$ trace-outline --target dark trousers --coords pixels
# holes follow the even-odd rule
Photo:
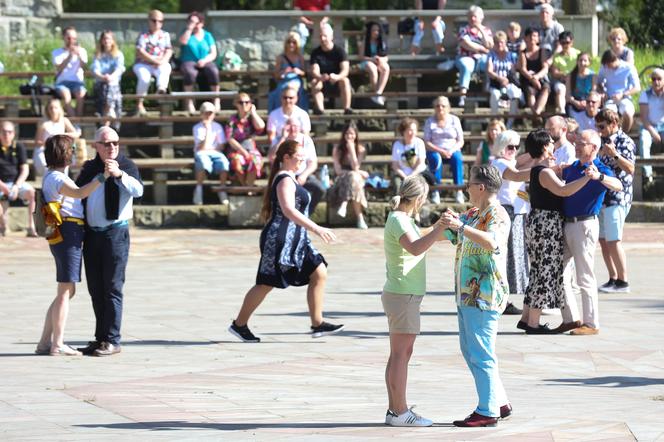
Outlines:
[[[216,65],[212,61],[201,68],[196,66],[196,62],[182,62],[180,68],[183,78],[183,84],[187,86],[194,85],[199,79],[199,86],[201,83],[207,86],[204,90],[210,90],[208,86],[216,86],[219,82],[219,71]]]
[[[115,345],[120,343],[121,337],[120,333],[122,317],[123,295],[122,291],[125,280],[125,272],[128,260],[130,240],[128,227],[124,226],[97,233],[87,228],[83,251],[88,290],[90,294],[96,319],[95,337],[98,342],[108,342]]]
[[[318,204],[322,198],[325,193],[325,190],[320,180],[313,174],[308,176],[306,181],[303,187],[310,193],[311,199],[309,206],[309,216],[313,215]]]

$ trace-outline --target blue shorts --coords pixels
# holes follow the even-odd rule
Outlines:
[[[76,81],[63,81],[55,84],[55,88],[59,96],[61,96],[62,92],[60,92],[64,89],[71,91],[72,94],[76,94],[80,92],[84,94],[87,91],[85,87],[84,83]]]
[[[599,224],[600,228],[599,233],[599,238],[608,241],[617,241],[621,240],[625,221],[631,206],[614,205],[601,208],[599,218]]]
[[[217,174],[226,171],[227,173],[230,169],[230,165],[228,159],[223,153],[217,151],[207,150],[206,151],[196,152],[195,155],[195,169],[197,172],[205,170],[209,174]]]
[[[51,252],[55,260],[56,268],[56,281],[61,283],[76,282],[81,282],[82,246],[85,231],[83,226],[71,221],[65,221],[60,227],[60,232],[64,241],[54,245],[50,245]]]

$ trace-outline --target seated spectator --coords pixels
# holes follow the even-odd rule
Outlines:
[[[494,48],[489,55],[487,65],[487,72],[489,79],[490,102],[491,112],[495,114],[499,109],[499,101],[504,100],[509,101],[510,110],[510,114],[517,114],[519,102],[522,96],[522,92],[520,88],[516,83],[517,71],[516,71],[518,59],[516,54],[508,51],[506,34],[502,31],[498,31],[494,38]],[[513,118],[508,119],[508,127],[511,127],[513,123]]]
[[[110,31],[103,31],[100,36],[97,47],[96,54],[91,66],[91,70],[95,76],[96,81],[93,89],[95,94],[96,110],[99,115],[113,119],[122,117],[122,96],[120,88],[120,79],[125,70],[124,56],[117,46],[113,33]],[[110,125],[110,121],[106,121],[104,125]],[[118,122],[115,126],[119,126]]]
[[[469,23],[460,30],[458,36],[458,54],[456,58],[455,65],[459,71],[459,85],[462,95],[459,101],[459,107],[465,106],[465,95],[468,89],[473,72],[486,72],[487,55],[493,47],[493,37],[490,29],[482,25],[484,14],[482,8],[473,4],[468,11],[468,19]]]
[[[542,48],[546,54],[546,58],[550,59],[552,55],[560,52],[561,48],[559,44],[559,35],[564,31],[564,27],[554,18],[554,7],[547,3],[542,5],[540,8],[540,25],[538,29],[540,38],[540,43]]]
[[[632,127],[635,110],[631,95],[637,94],[641,89],[638,74],[633,64],[630,64],[619,59],[610,49],[603,53],[597,83],[602,88],[605,93],[605,100],[604,107],[618,112],[621,116],[623,130],[628,133]]]
[[[281,99],[282,101],[282,106],[270,112],[268,116],[267,127],[267,135],[271,147],[276,147],[281,141],[283,134],[283,130],[288,119],[295,119],[298,123],[298,127],[302,130],[304,134],[308,135],[311,130],[311,123],[308,113],[296,105],[297,99],[297,89],[292,87],[288,87],[282,91]]]
[[[286,120],[283,130],[283,134],[276,144],[271,147],[268,153],[268,158],[271,165],[274,161],[278,147],[283,141],[290,140],[295,140],[303,146],[302,152],[305,158],[296,174],[297,181],[301,185],[309,192],[311,199],[309,206],[309,214],[313,214],[318,204],[325,194],[325,189],[320,180],[316,177],[315,173],[318,167],[318,162],[316,150],[314,143],[310,136],[301,129],[299,119],[292,117]]]
[[[74,116],[83,114],[84,104],[84,98],[87,93],[84,82],[84,68],[88,61],[88,55],[86,50],[78,44],[77,33],[74,27],[71,26],[64,28],[62,34],[64,42],[64,47],[56,49],[52,51],[52,62],[56,69],[55,87],[57,95],[64,101],[64,105],[68,115]],[[76,112],[71,106],[72,99],[76,99]]]
[[[508,40],[507,41],[507,46],[510,53],[514,53],[517,58],[521,52],[525,49],[525,42],[521,36],[521,25],[517,22],[509,22],[507,33]]]
[[[431,185],[433,181],[431,173],[427,171],[426,164],[426,148],[423,140],[417,136],[418,122],[411,118],[403,118],[397,129],[401,137],[393,143],[391,167],[394,174],[392,178],[392,183],[395,189],[400,189],[403,180],[409,176],[419,174],[424,176]]]
[[[284,42],[284,52],[276,57],[273,75],[277,84],[276,88],[270,92],[268,99],[268,112],[271,112],[280,106],[280,99],[284,90],[288,87],[295,88],[298,93],[298,99],[296,104],[304,110],[308,110],[308,99],[305,87],[306,74],[305,69],[305,62],[300,45],[300,35],[296,32],[289,32]]]
[[[136,42],[136,60],[133,69],[137,79],[136,95],[146,95],[150,84],[151,77],[155,76],[157,93],[162,94],[167,92],[171,71],[170,60],[173,54],[171,43],[170,34],[162,30],[164,19],[163,13],[156,9],[148,12],[148,31],[139,35]],[[146,114],[143,99],[137,99],[137,115],[142,116]]]
[[[643,158],[650,158],[650,153],[653,142],[661,146],[664,135],[664,69],[658,68],[652,71],[651,78],[652,84],[651,88],[641,93],[639,100],[640,114],[642,125],[640,132],[639,147],[639,155]],[[652,180],[652,166],[643,166],[644,179]]]
[[[333,156],[335,176],[334,185],[328,190],[328,200],[332,208],[337,208],[337,212],[340,217],[345,218],[349,201],[357,220],[357,228],[362,229],[368,228],[363,215],[363,208],[367,209],[368,205],[364,190],[365,181],[369,176],[368,172],[361,169],[361,165],[366,155],[366,149],[360,142],[357,127],[352,122],[342,129],[340,142],[333,149]]]
[[[244,186],[252,186],[256,178],[260,178],[262,171],[263,157],[257,148],[254,135],[259,135],[265,130],[265,123],[258,113],[248,94],[240,92],[236,97],[234,102],[237,110],[236,114],[231,116],[226,126],[226,138],[227,142],[225,153],[230,163],[231,179]]]
[[[621,60],[629,64],[634,65],[634,51],[624,45],[629,42],[626,32],[621,27],[611,28],[607,39],[613,53]]]
[[[312,51],[310,59],[310,66],[312,78],[310,85],[314,104],[314,113],[320,114],[324,112],[324,98],[339,93],[345,113],[352,113],[351,104],[352,93],[349,78],[349,64],[347,55],[344,49],[334,44],[332,28],[328,25],[321,26],[320,45]]]
[[[521,75],[521,89],[525,93],[527,105],[531,108],[534,114],[539,116],[543,113],[549,96],[550,86],[548,75],[549,66],[547,59],[546,51],[540,47],[540,41],[539,30],[530,27],[525,32],[526,49],[521,54],[519,60],[518,69]]]
[[[43,176],[46,171],[46,162],[44,152],[44,145],[47,139],[54,135],[66,135],[70,137],[74,140],[79,140],[80,135],[80,131],[76,129],[69,119],[64,116],[64,112],[61,103],[59,99],[53,98],[45,108],[45,118],[38,124],[35,139],[35,148],[33,151],[33,168],[36,176]],[[81,149],[82,145],[76,148]]]
[[[203,184],[205,179],[208,174],[218,174],[221,186],[226,186],[230,166],[228,158],[222,152],[223,147],[227,142],[224,129],[221,124],[215,121],[216,107],[210,102],[204,102],[200,108],[201,121],[193,126],[195,171],[196,179],[197,183],[194,192],[193,203],[197,205],[203,204]],[[217,193],[221,204],[228,204],[228,195],[224,190]]]
[[[185,92],[192,92],[194,84],[202,77],[205,81],[205,85],[215,92],[219,92],[219,72],[216,64],[217,54],[216,42],[211,33],[204,29],[204,15],[193,10],[188,17],[187,27],[178,40],[181,44],[180,61],[180,67],[183,77],[183,87]],[[186,99],[185,104],[190,114],[195,115],[196,111],[192,99]],[[215,111],[220,111],[220,100],[217,96],[214,100]]]
[[[0,125],[0,237],[4,235],[9,226],[8,210],[9,202],[20,198],[27,206],[27,237],[37,237],[33,216],[35,208],[35,189],[26,182],[29,172],[26,149],[22,143],[17,141],[14,123],[5,120]]]
[[[463,174],[463,157],[462,150],[464,143],[463,131],[460,120],[457,116],[450,114],[450,104],[448,98],[440,95],[433,103],[434,109],[434,115],[428,118],[424,124],[424,139],[426,150],[426,161],[429,170],[433,175],[435,184],[441,184],[442,180],[443,164],[450,164],[454,185],[463,185],[464,181]],[[431,200],[435,205],[440,203],[439,190],[432,190],[431,195]],[[464,196],[462,190],[457,190],[456,195],[456,203],[464,203]]]
[[[446,26],[441,16],[436,16],[431,23],[432,33],[436,50],[436,54],[441,54],[444,50],[443,42]],[[414,35],[412,40],[411,53],[413,55],[417,55],[421,48],[421,41],[424,35],[424,20],[416,16],[414,23]],[[415,10],[441,10],[445,8],[447,0],[415,0]]]
[[[506,127],[502,119],[494,118],[489,121],[486,133],[486,139],[480,142],[477,149],[474,165],[484,165],[489,164],[494,159],[493,155],[494,145],[497,139],[498,135],[506,130]]]
[[[383,30],[381,24],[374,22],[368,22],[366,25],[366,30],[364,42],[358,52],[363,55],[360,68],[368,73],[372,90],[377,94],[371,98],[373,102],[384,107],[385,101],[382,95],[389,79],[390,69],[387,54],[387,46],[383,34]]]
[[[577,66],[577,61],[580,51],[573,47],[574,38],[572,32],[568,31],[563,31],[559,36],[558,42],[561,48],[560,52],[556,53],[553,57],[551,68],[551,79],[553,84],[552,88],[556,99],[557,113],[564,113],[566,107],[567,85],[568,80],[571,73]]]
[[[580,52],[576,61],[576,65],[567,77],[566,82],[566,103],[567,101],[566,113],[572,117],[577,113],[584,112],[586,107],[586,102],[591,92],[595,90],[596,82],[596,75],[594,71],[590,69],[591,60],[589,52]]]
[[[601,95],[595,91],[591,91],[587,97],[585,110],[581,112],[573,112],[573,116],[579,125],[579,132],[590,129],[597,130],[595,121],[595,117],[601,108]]]

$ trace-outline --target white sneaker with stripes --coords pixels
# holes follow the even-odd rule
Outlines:
[[[413,406],[405,412],[397,416],[392,416],[388,423],[386,417],[386,424],[388,425],[400,427],[425,427],[432,426],[433,421],[420,416],[413,412]]]

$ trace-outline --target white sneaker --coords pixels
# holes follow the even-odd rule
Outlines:
[[[465,95],[461,95],[458,102],[458,107],[462,107],[461,108],[465,107],[466,97]]]
[[[402,414],[397,416],[392,416],[392,417],[389,423],[387,423],[387,416],[386,421],[387,425],[395,426],[400,427],[425,427],[432,426],[433,422],[430,420],[416,414],[411,410],[415,407],[411,407],[411,408]]]
[[[388,409],[386,412],[385,419],[385,425],[391,425],[391,422],[393,417],[397,417],[397,414]]]
[[[224,205],[229,204],[229,200],[228,195],[225,191],[221,191],[217,193],[220,201],[220,203]]]
[[[432,191],[431,194],[430,199],[432,203],[437,205],[440,204],[440,196],[439,191]]]
[[[203,203],[203,190],[202,186],[197,186],[195,187],[193,199],[193,204],[198,205],[202,205]]]
[[[385,105],[385,101],[384,97],[380,95],[377,95],[370,98],[376,104],[380,106],[384,106]]]
[[[458,204],[462,204],[465,203],[465,198],[463,192],[460,190],[459,189],[456,193],[455,200]]]
[[[368,226],[365,221],[364,218],[359,218],[357,222],[357,228],[364,230],[368,230]]]

